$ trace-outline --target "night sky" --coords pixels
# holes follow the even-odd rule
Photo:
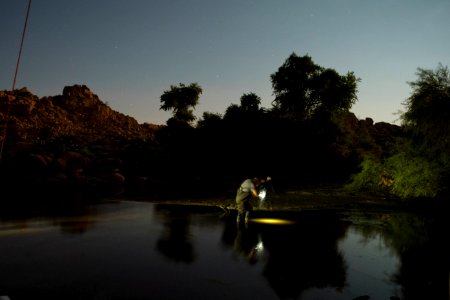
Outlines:
[[[398,123],[396,112],[406,109],[402,103],[410,96],[411,88],[407,82],[417,80],[416,68],[435,69],[439,63],[450,67],[450,0],[272,0],[226,0],[75,0],[33,0],[17,79],[16,88],[26,87],[38,97],[60,95],[66,85],[85,84],[114,110],[133,117],[140,123],[164,124],[171,114],[160,110],[160,96],[173,85],[197,82],[204,90],[194,113],[198,118],[205,111],[223,114],[228,106],[239,103],[242,94],[252,92],[261,97],[263,107],[270,108],[273,98],[270,77],[294,51],[299,57],[308,54],[320,66],[334,69],[342,75],[352,70],[360,79],[358,101],[350,110],[359,118],[371,117],[376,122]],[[28,0],[0,0],[0,90],[11,90]]]

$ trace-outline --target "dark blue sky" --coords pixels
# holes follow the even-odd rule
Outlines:
[[[128,0],[33,0],[17,81],[16,88],[26,87],[40,97],[61,94],[64,85],[85,84],[113,109],[136,118],[141,123],[165,124],[171,113],[159,110],[161,94],[173,84],[197,82],[204,90],[194,114],[199,118],[204,111],[223,113],[230,104],[238,104],[243,93],[253,92],[261,97],[263,106],[269,108],[273,99],[270,75],[278,69],[292,52],[301,56],[307,54],[320,66],[336,69],[341,75],[352,70],[360,79],[358,101],[351,109],[359,118],[371,117],[376,122],[393,122],[399,117],[393,113],[404,109],[403,103],[412,90],[406,82],[415,80],[417,68],[435,69],[439,63],[450,67],[450,0],[444,0],[271,0],[226,0]],[[2,39],[0,50],[0,90],[11,89],[28,0],[0,0],[0,35]]]

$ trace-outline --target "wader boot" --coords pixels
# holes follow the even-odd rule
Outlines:
[[[248,225],[249,217],[250,213],[251,212],[247,211],[245,213],[245,225]]]
[[[238,212],[237,219],[237,225],[240,225],[243,221],[246,226],[248,225],[249,217],[250,212],[248,211],[244,212]]]

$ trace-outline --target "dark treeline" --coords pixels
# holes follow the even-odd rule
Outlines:
[[[221,182],[228,182],[255,175],[270,176],[276,179],[278,185],[297,187],[314,184],[342,183],[348,180],[350,175],[358,171],[361,156],[357,149],[363,147],[368,149],[376,144],[367,132],[365,138],[372,140],[373,145],[369,146],[359,145],[359,136],[353,141],[346,141],[347,129],[358,131],[367,124],[374,125],[369,121],[360,123],[349,110],[356,99],[358,79],[350,72],[345,75],[340,75],[334,70],[324,68],[315,64],[309,56],[300,57],[293,53],[279,69],[271,77],[275,98],[270,109],[261,107],[261,99],[254,93],[243,94],[239,104],[231,104],[226,110],[224,114],[205,112],[195,125],[193,111],[199,100],[202,90],[198,84],[171,86],[161,97],[161,109],[173,111],[173,117],[167,121],[167,126],[158,131],[157,137],[162,150],[168,157],[164,166],[169,166],[168,171],[171,175],[173,170],[182,178],[197,178],[206,186],[211,186]]]
[[[167,124],[156,129],[153,139],[117,140],[113,143],[87,143],[79,136],[40,138],[33,143],[48,153],[75,153],[90,160],[89,164],[81,158],[74,159],[74,169],[84,172],[84,178],[91,178],[90,186],[100,186],[99,174],[121,183],[126,192],[158,197],[169,196],[205,196],[232,192],[243,178],[254,176],[271,176],[278,190],[328,185],[343,187],[349,190],[405,199],[443,199],[448,195],[450,139],[449,121],[450,105],[450,76],[447,68],[439,65],[436,70],[418,69],[416,81],[409,83],[412,88],[411,96],[404,102],[406,110],[401,116],[402,126],[382,122],[374,123],[372,119],[358,120],[350,110],[357,99],[357,85],[360,80],[351,72],[341,75],[332,69],[318,66],[309,55],[302,56],[292,53],[278,70],[270,75],[274,97],[271,108],[262,107],[260,97],[253,93],[242,94],[239,104],[231,104],[224,113],[205,112],[198,120],[193,113],[202,93],[202,87],[197,83],[173,85],[161,95],[161,109],[173,113]],[[10,163],[3,159],[2,164],[3,183],[21,176],[10,176],[17,168],[17,162]]]
[[[273,176],[279,184],[289,187],[304,187],[309,185],[338,184],[353,191],[362,191],[404,199],[429,198],[444,198],[448,193],[449,165],[449,143],[450,81],[448,69],[439,64],[436,70],[417,69],[417,81],[409,83],[412,88],[412,95],[403,103],[407,109],[400,117],[402,121],[401,127],[385,123],[373,123],[372,119],[359,120],[349,111],[357,99],[357,85],[360,80],[351,72],[341,76],[334,70],[316,65],[308,55],[300,56],[292,53],[278,70],[270,76],[275,97],[269,109],[261,107],[261,99],[254,93],[243,94],[239,104],[231,104],[223,114],[205,112],[195,125],[193,111],[202,92],[201,87],[197,84],[173,86],[161,96],[161,109],[173,111],[173,117],[167,121],[167,126],[158,132],[159,141],[164,153],[170,157],[167,162],[171,170],[178,170],[181,177],[200,178],[205,184],[259,174]]]

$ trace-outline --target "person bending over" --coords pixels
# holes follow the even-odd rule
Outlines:
[[[237,190],[236,197],[236,203],[238,212],[237,219],[238,224],[244,219],[245,223],[247,223],[249,218],[250,211],[253,210],[253,205],[249,202],[253,199],[259,199],[259,189],[258,191],[259,186],[265,182],[265,180],[258,177],[255,177],[251,179],[247,179],[242,182],[240,186]]]

